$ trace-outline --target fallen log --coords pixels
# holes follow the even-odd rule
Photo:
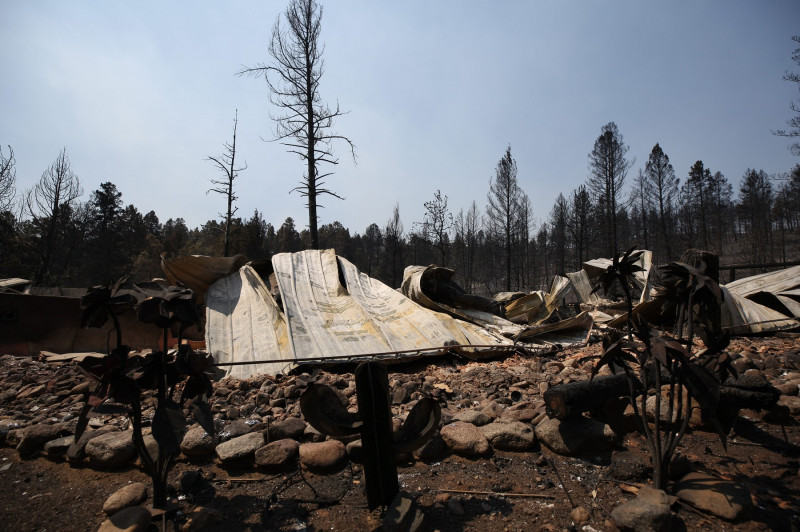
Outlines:
[[[602,376],[589,380],[573,382],[552,387],[544,393],[544,398],[547,415],[551,418],[557,418],[562,420],[579,416],[583,413],[601,408],[607,400],[630,396],[630,387],[626,374]],[[759,410],[771,408],[776,403],[781,393],[760,375],[743,375],[736,379],[728,379],[720,388],[720,404],[730,408]],[[638,378],[634,382],[634,393],[641,393],[642,385]],[[661,379],[663,384],[669,384],[671,377],[668,373],[662,372]]]

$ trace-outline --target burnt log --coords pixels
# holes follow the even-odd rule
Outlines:
[[[621,374],[597,377],[591,380],[577,381],[552,387],[545,391],[543,397],[545,402],[546,412],[549,417],[562,420],[579,416],[584,412],[602,407],[607,400],[631,395],[628,379],[624,373]],[[635,393],[641,392],[642,386],[637,378],[634,382],[634,389]]]
[[[591,380],[573,382],[549,388],[544,394],[544,398],[547,415],[551,418],[557,418],[562,420],[579,416],[583,413],[602,408],[605,402],[611,398],[630,397],[630,386],[625,374],[597,377]],[[728,379],[719,389],[719,403],[727,407],[751,409],[755,410],[768,409],[775,405],[781,393],[761,375],[744,375],[734,379]],[[662,384],[669,384],[671,376],[662,370],[661,379]],[[642,389],[642,385],[638,378],[634,382],[634,393],[638,395]]]

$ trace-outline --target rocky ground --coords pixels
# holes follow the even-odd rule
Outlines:
[[[398,477],[407,502],[424,518],[422,530],[615,530],[629,522],[643,506],[666,517],[674,530],[798,530],[800,510],[800,428],[800,334],[786,333],[769,338],[735,338],[728,349],[738,370],[762,375],[782,393],[779,403],[791,412],[782,425],[764,412],[741,410],[724,451],[717,435],[694,422],[680,446],[667,495],[646,488],[652,482],[645,440],[623,417],[607,424],[591,419],[563,424],[547,418],[542,394],[551,386],[587,379],[601,349],[598,344],[537,356],[529,355],[477,362],[445,357],[389,366],[394,413],[399,422],[423,394],[437,397],[443,405],[441,430],[428,444],[411,455],[398,457]],[[359,442],[325,438],[302,419],[298,398],[313,377],[307,374],[218,381],[211,401],[218,433],[212,436],[194,425],[182,440],[182,453],[170,475],[170,498],[179,510],[174,518],[164,518],[157,528],[172,530],[358,530],[392,529],[391,517],[366,508],[363,470],[358,462]],[[126,416],[108,414],[94,417],[79,449],[68,452],[87,381],[72,362],[54,367],[41,361],[4,356],[0,358],[0,529],[12,530],[97,530],[109,515],[142,523],[150,522],[150,478],[139,468]],[[332,387],[354,408],[356,399],[351,366],[317,373],[313,378]],[[153,418],[154,398],[144,399],[144,419]]]

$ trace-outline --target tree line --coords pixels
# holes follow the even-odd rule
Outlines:
[[[633,164],[622,136],[614,122],[604,126],[588,156],[589,178],[566,195],[559,193],[546,219],[537,221],[527,194],[519,185],[517,164],[509,146],[496,164],[485,199],[455,211],[442,190],[435,191],[431,200],[424,202],[424,219],[404,225],[398,204],[387,221],[369,224],[362,233],[354,232],[335,221],[318,227],[318,248],[332,248],[358,266],[363,272],[397,288],[406,265],[434,264],[454,268],[462,285],[471,292],[486,293],[546,288],[553,275],[576,270],[589,258],[607,257],[636,243],[654,252],[656,263],[677,259],[685,248],[697,247],[721,253],[724,262],[780,262],[800,259],[800,164],[784,174],[768,176],[763,170],[745,169],[737,188],[725,176],[697,160],[680,179],[662,145],[655,143],[644,166],[631,176]],[[32,189],[15,195],[14,150],[10,147],[0,153],[0,278],[22,277],[42,286],[86,286],[105,283],[126,274],[139,281],[161,276],[160,259],[192,254],[217,256],[241,253],[252,259],[263,259],[280,252],[292,252],[313,247],[309,228],[299,228],[292,217],[275,226],[257,210],[248,218],[222,215],[222,220],[214,219],[190,229],[181,217],[162,222],[154,211],[142,213],[133,204],[124,204],[122,192],[111,182],[103,182],[84,202],[82,185],[65,149],[60,152]]]

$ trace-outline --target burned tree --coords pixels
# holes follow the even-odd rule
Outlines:
[[[645,192],[648,202],[657,207],[658,224],[666,249],[667,258],[671,259],[672,251],[670,242],[672,233],[673,223],[672,219],[675,200],[678,190],[678,180],[675,176],[674,170],[667,155],[657,142],[652,149],[644,169],[645,187]]]
[[[790,103],[790,109],[795,115],[786,121],[790,129],[783,129],[772,131],[774,135],[786,137],[795,139],[800,137],[800,101],[794,101]],[[800,88],[800,74],[786,71],[782,79],[798,84],[798,88]],[[793,142],[789,148],[792,154],[800,156],[800,142]],[[800,66],[800,48],[797,48],[793,51],[792,60]],[[794,35],[791,39],[800,45],[800,35]]]
[[[38,245],[33,245],[33,250],[39,257],[39,263],[34,276],[34,285],[40,285],[50,274],[56,250],[64,240],[65,217],[72,214],[74,201],[83,194],[78,176],[74,173],[64,148],[53,163],[42,175],[38,183],[26,195],[24,202],[25,213],[32,218],[32,228]]]
[[[617,225],[618,203],[627,173],[633,163],[626,158],[629,147],[624,144],[622,135],[613,121],[602,127],[602,132],[595,142],[593,150],[588,154],[590,175],[588,185],[601,207],[604,226],[603,238],[605,243],[605,252],[610,256],[614,254],[614,250],[619,249]]]
[[[223,172],[224,178],[210,179],[213,187],[206,192],[213,192],[221,194],[225,196],[227,201],[227,210],[225,214],[220,214],[225,220],[225,230],[223,250],[223,256],[230,256],[230,240],[231,224],[232,216],[239,209],[233,205],[237,198],[234,193],[234,180],[238,177],[238,173],[246,169],[248,165],[237,167],[235,162],[236,152],[236,135],[238,123],[238,109],[235,114],[232,143],[224,143],[225,153],[217,157],[208,156],[208,160],[214,163],[217,168]]]
[[[520,208],[520,200],[523,194],[517,183],[517,168],[516,161],[512,158],[509,146],[501,160],[497,163],[495,178],[490,181],[490,190],[487,198],[488,202],[486,210],[487,227],[495,240],[502,243],[502,256],[505,264],[506,274],[505,291],[511,291],[513,245],[516,239]]]
[[[15,162],[13,149],[8,145],[9,152],[8,156],[4,156],[0,146],[0,212],[4,211],[9,209],[15,192]]]
[[[448,208],[448,199],[446,195],[443,197],[438,189],[434,195],[434,199],[424,203],[426,211],[421,229],[426,239],[433,244],[435,248],[439,251],[441,264],[443,266],[447,266],[447,257],[450,245],[450,241],[449,234],[454,225],[453,217]]]
[[[339,140],[346,142],[355,161],[355,147],[349,138],[332,132],[334,119],[344,114],[337,105],[333,110],[321,101],[320,84],[324,69],[323,53],[324,47],[319,41],[321,27],[322,9],[315,0],[292,0],[285,13],[286,26],[282,26],[280,17],[273,28],[269,51],[274,61],[268,65],[262,64],[241,70],[239,74],[265,78],[270,92],[270,101],[278,110],[278,114],[272,117],[276,122],[274,139],[288,147],[288,152],[296,154],[308,164],[300,185],[292,189],[307,198],[311,244],[314,249],[319,247],[317,226],[318,220],[317,209],[319,196],[328,195],[341,199],[336,193],[324,187],[323,179],[333,172],[321,173],[318,167],[322,163],[337,165],[339,159],[333,156],[332,141]]]

